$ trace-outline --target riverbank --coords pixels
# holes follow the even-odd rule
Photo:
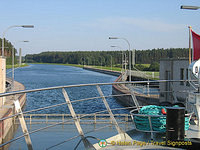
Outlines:
[[[44,64],[55,65],[59,65],[70,66],[82,68],[87,67],[93,68],[106,70],[110,70],[111,72],[111,67],[101,66],[90,66],[86,65],[74,64],[67,64],[53,63],[31,63],[34,64]],[[112,71],[121,71],[121,68],[117,67],[112,67]]]
[[[129,94],[130,94],[129,88],[128,88],[123,84],[116,85],[118,84],[112,86],[112,94],[115,95],[128,94],[122,97],[116,97],[117,101],[122,104],[120,105],[127,106],[135,106],[135,105],[132,98]],[[159,96],[157,95],[148,95],[142,94],[135,92],[135,95],[140,105],[158,105],[159,103]],[[113,82],[122,82],[127,80],[127,76],[122,76],[121,72],[117,71],[113,71],[109,70],[99,69],[90,67],[86,66],[88,67],[84,67],[84,69],[88,70],[102,73],[111,75],[118,76],[118,78]],[[144,78],[142,78],[141,72],[138,72],[138,76],[133,70],[132,77],[132,81],[143,80],[148,80]]]
[[[24,63],[19,67],[23,67],[30,66],[28,64]],[[12,65],[6,65],[6,69],[11,69],[12,67]],[[18,68],[19,66],[19,64],[15,64],[14,67],[14,68]]]
[[[59,65],[70,66],[82,68],[92,68],[98,72],[101,72],[98,70],[102,70],[106,71],[105,70],[109,72],[121,72],[122,70],[122,68],[118,67],[111,67],[113,68],[106,66],[91,66],[87,65],[73,64],[68,64],[52,63],[32,63],[35,64],[44,64],[55,65]],[[138,72],[144,76],[145,75],[147,77],[151,80],[158,80],[159,78],[159,72],[143,71],[136,71],[134,72]],[[104,73],[103,71],[102,73]]]

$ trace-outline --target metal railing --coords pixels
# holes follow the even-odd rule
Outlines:
[[[33,133],[35,133],[45,129],[53,127],[60,124],[67,123],[74,121],[75,124],[77,128],[79,135],[75,137],[73,137],[65,141],[69,141],[75,138],[80,137],[81,137],[82,140],[86,149],[90,149],[88,148],[95,149],[92,145],[87,139],[81,127],[80,120],[83,118],[93,116],[94,118],[94,123],[97,122],[97,117],[100,113],[103,117],[106,114],[101,114],[107,112],[109,117],[110,121],[115,127],[119,134],[124,133],[124,131],[120,128],[118,123],[116,119],[116,114],[113,114],[113,111],[124,109],[130,109],[137,108],[138,106],[135,101],[137,101],[137,99],[132,101],[136,104],[136,106],[130,107],[125,107],[121,108],[111,109],[108,103],[107,102],[106,98],[111,97],[130,96],[135,97],[134,92],[124,93],[125,94],[112,95],[104,96],[103,92],[101,90],[101,86],[109,85],[132,84],[145,84],[157,82],[162,83],[168,82],[168,80],[162,80],[158,81],[140,81],[126,82],[104,83],[83,84],[75,85],[71,85],[59,86],[43,88],[29,90],[15,91],[7,93],[0,93],[0,97],[3,97],[13,95],[28,93],[42,91],[61,89],[65,99],[65,102],[58,104],[48,106],[39,108],[32,110],[26,111],[22,111],[18,98],[13,101],[15,108],[15,114],[0,119],[0,123],[10,118],[18,117],[23,133],[23,135],[17,137],[0,145],[0,147],[2,147],[8,144],[20,139],[24,137],[26,141],[29,150],[33,149],[31,140],[30,135]],[[31,118],[29,113],[33,113],[37,111],[43,110],[59,106],[63,106],[61,105],[67,105],[70,111],[72,118],[65,118],[65,114],[61,121],[55,123],[32,131],[28,131],[27,126],[27,122],[24,120],[28,117],[27,116],[30,118],[29,123],[33,123],[32,116]],[[102,99],[106,109],[102,111],[98,111],[94,113],[86,114],[81,114],[83,115],[76,114],[72,105],[73,104],[79,102],[81,102],[90,100],[94,100],[96,99]],[[68,95],[67,90],[68,88],[77,87],[84,87],[86,86],[91,86],[96,87],[99,94],[99,96],[81,99],[71,101]],[[172,80],[174,81],[169,81],[172,82],[180,82],[180,80]],[[129,115],[125,114],[127,115],[125,121],[128,121],[127,117],[129,117]],[[103,130],[104,127],[99,128]],[[48,120],[48,116],[47,119],[45,120]],[[104,126],[107,127],[109,126]]]
[[[27,124],[31,125],[32,124],[54,124],[59,122],[63,122],[63,124],[72,124],[74,123],[73,120],[68,122],[65,122],[66,120],[71,119],[71,114],[24,114],[24,118]],[[110,120],[110,115],[108,114],[100,114],[96,113],[94,114],[77,114],[78,118],[80,118],[81,125],[82,124],[106,124],[108,123],[113,124]],[[130,114],[114,114],[114,116],[118,122],[118,123],[125,124],[129,123],[131,121],[131,117]],[[15,124],[19,124],[19,122],[15,117],[14,122]],[[84,117],[82,117],[86,115],[88,116]]]

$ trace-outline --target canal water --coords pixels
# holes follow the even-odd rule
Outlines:
[[[16,69],[15,74],[15,79],[25,85],[26,89],[33,89],[49,87],[67,85],[83,84],[92,83],[100,83],[113,82],[118,77],[90,71],[80,68],[76,67],[59,65],[37,64],[30,64],[30,66],[22,68]],[[58,90],[44,91],[31,93],[27,94],[27,100],[26,104],[25,111],[56,104],[65,102],[65,100],[60,89]],[[95,86],[89,86],[85,87],[78,87],[66,89],[68,93],[71,100],[75,100],[80,99],[92,97],[99,96]],[[77,113],[91,113],[95,111],[100,111],[105,108],[100,104],[104,104],[99,101],[90,101],[86,102],[82,102],[78,103],[74,106]],[[65,105],[58,108],[54,108],[42,111],[34,112],[35,113],[59,113],[57,114],[65,113],[69,113],[69,112]],[[102,90],[105,95],[112,95],[112,86],[101,86]],[[112,108],[122,107],[116,102],[114,98],[107,98],[108,102]]]
[[[80,68],[76,67],[59,65],[39,64],[31,64],[27,67],[21,68],[15,70],[15,79],[25,85],[26,89],[33,89],[66,85],[82,84],[93,83],[100,83],[113,82],[117,77],[100,73],[90,71]],[[48,147],[61,141],[65,140],[70,137],[78,134],[75,127],[71,125],[64,125],[45,130],[39,133],[31,134],[31,138],[33,142],[33,149],[44,149]],[[27,93],[27,100],[26,105],[24,111],[40,108],[65,102],[65,100],[60,89],[57,90],[43,91],[31,93]],[[97,100],[92,100],[73,104],[74,109],[77,113],[82,114],[87,113],[85,114],[101,111],[106,109],[101,99]],[[89,87],[84,87],[66,88],[66,92],[67,91],[71,100],[75,100],[92,97],[98,97],[99,95],[97,91],[95,86],[87,86]],[[69,112],[67,105],[56,107],[39,111],[32,113],[55,114],[64,114]],[[27,149],[24,138],[11,144],[9,148],[10,150],[19,149]],[[73,149],[76,144],[80,138],[57,147],[51,149]],[[95,136],[104,134],[105,138],[110,136],[116,134],[116,130],[108,131],[113,128],[110,128],[94,134]],[[114,98],[106,98],[111,108],[123,107],[119,104],[118,104]],[[112,86],[101,86],[103,92],[105,96],[112,94]],[[31,125],[33,126],[29,126],[29,132],[45,125]],[[15,134],[15,138],[16,137],[22,134],[20,126]],[[85,126],[86,130],[92,129],[97,127],[90,126]],[[116,113],[128,113],[128,111],[119,111]],[[79,147],[82,149],[83,145]]]

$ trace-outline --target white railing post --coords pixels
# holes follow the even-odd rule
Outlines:
[[[33,150],[32,144],[28,130],[26,124],[23,114],[23,112],[22,112],[20,104],[18,99],[16,100],[14,100],[14,102],[15,108],[17,113],[19,113],[18,117],[21,125],[22,130],[24,134],[26,143],[27,143],[28,150]]]
[[[119,134],[124,133],[120,128],[115,118],[114,117],[114,116],[108,104],[102,91],[101,92],[101,87],[100,89],[99,85],[96,86],[99,93],[102,98],[104,104],[110,116],[111,120],[114,124]]]
[[[80,136],[81,136],[81,138],[86,149],[91,150],[95,150],[94,146],[85,138],[83,131],[81,127],[80,122],[74,110],[68,95],[64,88],[62,88],[62,92],[66,101],[72,117],[73,117],[75,124]]]

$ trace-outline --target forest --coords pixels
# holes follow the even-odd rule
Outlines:
[[[117,67],[121,67],[122,62],[122,58],[128,60],[129,56],[129,52],[127,51],[73,51],[67,52],[49,51],[47,52],[43,52],[39,54],[27,55],[26,55],[25,59],[27,63],[54,63],[71,64],[75,64],[103,66],[108,66],[112,65]],[[158,70],[159,68],[159,63],[160,59],[165,58],[188,58],[188,48],[177,48],[161,49],[157,48],[159,49],[143,50],[139,50],[131,51],[131,56],[133,59],[135,55],[135,65],[136,63],[138,69],[143,70],[150,70],[154,71]],[[151,64],[151,66],[148,68],[145,68],[138,64]],[[153,66],[154,69],[150,68]],[[155,65],[157,69],[155,70]]]

